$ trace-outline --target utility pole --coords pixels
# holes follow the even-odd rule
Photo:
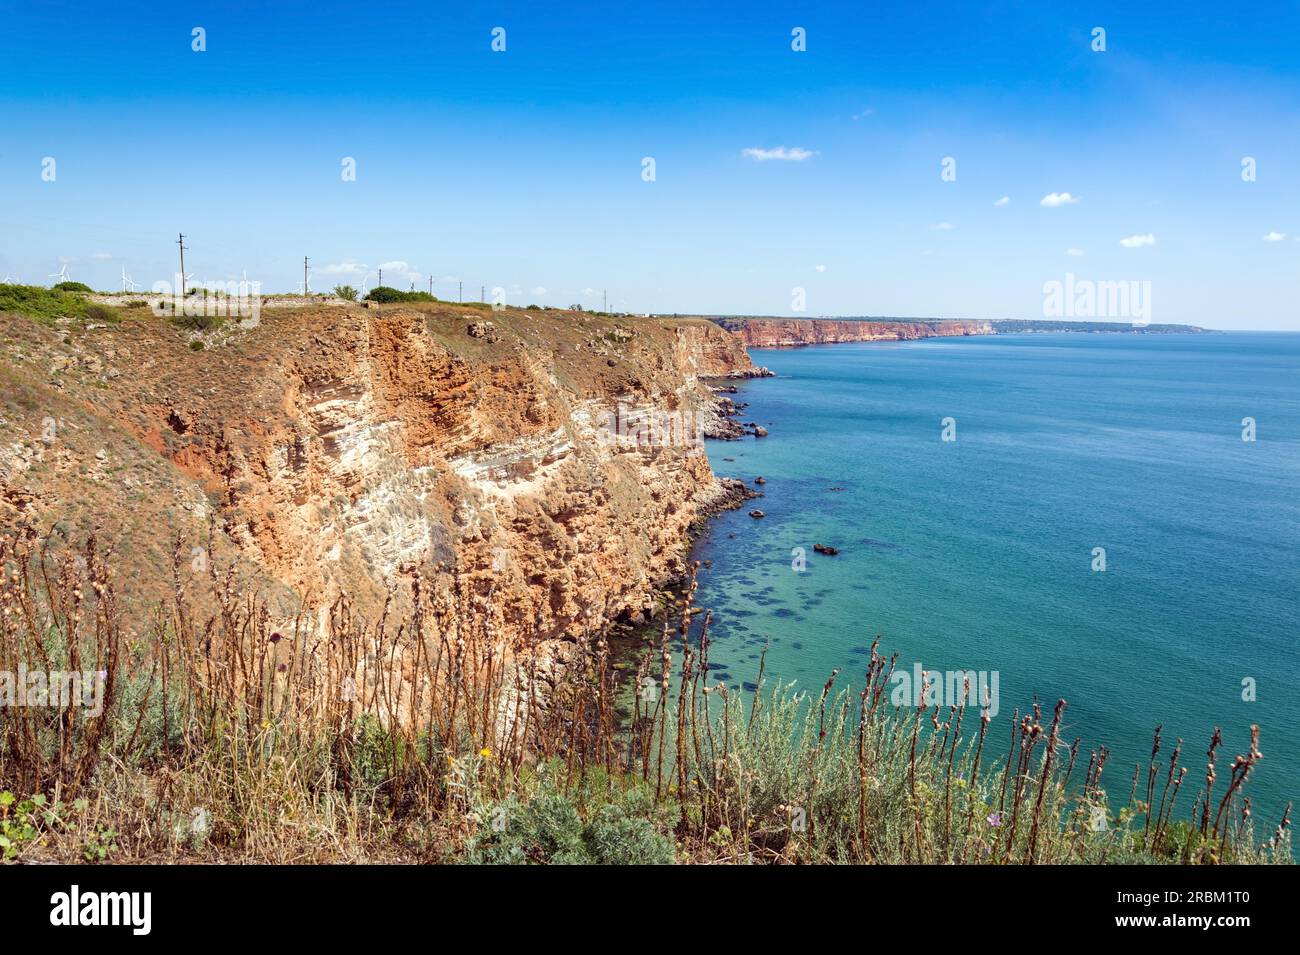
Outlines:
[[[458,303],[463,302],[463,281],[458,281]]]
[[[306,298],[308,294],[308,257],[304,256],[304,271],[303,294],[304,298]]]
[[[429,278],[429,293],[432,298],[433,292],[433,279],[431,275]]]
[[[383,285],[382,278],[382,268],[378,268],[378,285],[381,286]]]
[[[184,245],[184,238],[183,234],[178,233],[178,243],[180,258],[180,284],[181,286],[180,293],[182,297],[186,294],[186,278],[184,262],[184,252],[186,248]]]
[[[603,302],[603,306],[602,311],[607,313],[608,311],[607,290],[602,289]]]
[[[480,301],[485,303],[485,286],[481,286],[481,290]]]

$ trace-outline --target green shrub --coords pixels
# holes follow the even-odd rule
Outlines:
[[[175,314],[169,318],[175,325],[187,330],[204,332],[213,330],[221,326],[224,321],[224,317],[202,314],[191,315]]]
[[[37,839],[38,831],[32,822],[35,811],[44,805],[45,797],[40,795],[28,800],[18,801],[11,791],[0,792],[0,859],[11,860],[17,858],[23,848]]]
[[[672,864],[675,860],[674,840],[660,831],[653,820],[654,808],[650,798],[638,790],[622,793],[590,812],[586,820],[571,798],[548,783],[537,796],[523,803],[516,796],[489,809],[469,847],[465,860],[472,864]]]
[[[604,805],[587,825],[584,840],[593,861],[603,864],[625,865],[642,864],[672,864],[674,860],[674,844],[672,839],[658,831],[651,820],[645,817],[653,810],[650,802],[629,799],[622,805]]]
[[[358,298],[358,291],[353,287],[349,285],[339,285],[334,288],[333,292],[335,296],[343,300],[355,302]]]
[[[366,295],[366,300],[383,303],[434,302],[438,301],[435,297],[426,292],[416,291],[402,291],[388,286],[377,286]]]
[[[120,321],[120,316],[116,309],[109,306],[96,303],[89,303],[85,306],[84,317],[87,321],[114,323]]]
[[[83,318],[90,305],[82,295],[38,286],[0,284],[0,313],[9,312],[23,315],[40,323],[49,325],[61,318]]]
[[[66,281],[53,285],[53,290],[78,293],[90,293],[94,290],[84,283],[73,281]]]
[[[353,783],[369,790],[377,790],[395,774],[397,766],[402,764],[405,751],[405,744],[400,735],[390,734],[376,717],[370,714],[363,714],[357,719],[350,737],[351,769]]]

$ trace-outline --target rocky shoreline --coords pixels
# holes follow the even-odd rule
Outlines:
[[[733,384],[716,385],[705,382],[714,398],[714,414],[706,423],[704,437],[717,440],[739,440],[748,434],[758,437],[766,436],[767,432],[754,422],[740,422],[736,420],[749,404],[737,401],[730,396],[738,394],[738,388]],[[729,381],[755,379],[776,376],[767,367],[755,366],[751,369],[738,370],[712,380]]]
[[[658,645],[665,623],[671,628],[676,625],[675,609],[682,599],[691,577],[689,560],[685,570],[652,589],[646,605],[639,610],[629,611],[624,618],[613,623],[608,634],[615,655],[625,673],[633,673],[640,654]],[[716,477],[718,493],[698,503],[695,518],[686,529],[684,540],[689,551],[715,518],[728,511],[740,509],[746,502],[763,497],[763,492],[755,490],[739,478]],[[739,390],[733,385],[707,385],[715,397],[716,418],[706,430],[705,437],[716,440],[737,441],[748,435],[755,436],[752,422],[743,423],[736,420],[748,404],[729,398]],[[714,380],[729,380],[775,377],[765,366],[720,376]],[[756,483],[766,483],[760,476]]]

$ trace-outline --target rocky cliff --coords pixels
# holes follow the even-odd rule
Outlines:
[[[700,438],[717,419],[717,398],[702,378],[755,374],[741,342],[711,322],[600,317],[552,310],[489,311],[441,305],[302,308],[264,311],[259,322],[232,323],[215,332],[186,331],[149,314],[108,325],[62,323],[48,328],[18,316],[0,316],[0,375],[6,399],[0,415],[0,530],[40,536],[57,524],[116,544],[127,588],[142,596],[161,596],[170,585],[176,536],[186,539],[181,561],[186,571],[236,558],[249,581],[290,609],[300,600],[316,614],[343,590],[375,606],[399,576],[458,571],[480,595],[492,595],[509,641],[537,641],[597,628],[644,605],[652,587],[682,570],[688,527],[729,493],[711,472]],[[207,554],[208,526],[216,554]]]
[[[922,338],[996,334],[991,322],[971,320],[886,321],[847,319],[721,318],[714,320],[740,339],[746,347],[786,347],[819,344],[887,340],[909,340]]]

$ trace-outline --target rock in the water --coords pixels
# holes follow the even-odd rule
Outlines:
[[[752,517],[750,518],[759,519],[765,517],[764,511],[756,509],[750,511],[748,515]]]
[[[763,476],[759,476],[755,478],[754,483],[757,485],[765,485],[766,481]]]

